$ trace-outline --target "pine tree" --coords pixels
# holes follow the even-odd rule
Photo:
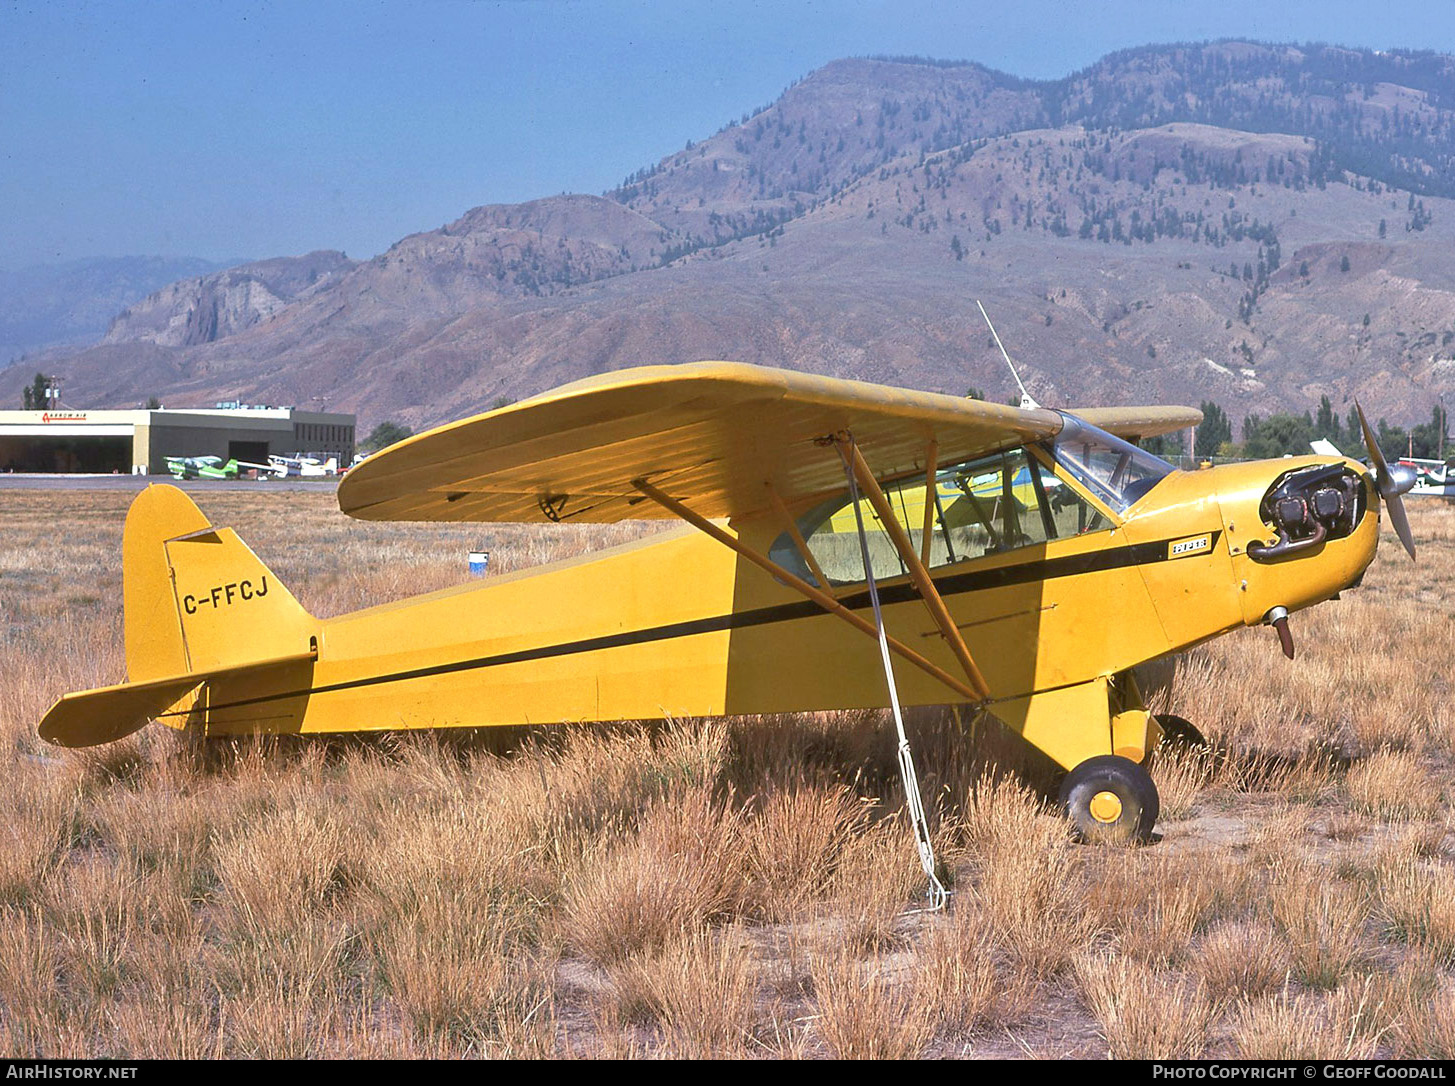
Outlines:
[[[23,388],[22,400],[24,409],[29,410],[42,410],[49,406],[47,393],[48,389],[48,383],[46,377],[38,371],[29,385]]]
[[[1219,448],[1232,439],[1232,431],[1230,422],[1226,414],[1219,405],[1211,401],[1203,401],[1200,406],[1204,416],[1203,421],[1197,426],[1194,443],[1194,454],[1199,457],[1210,457],[1216,454]]]
[[[1341,439],[1341,428],[1339,419],[1328,396],[1322,395],[1314,423],[1314,432],[1316,437],[1324,439],[1338,445]]]

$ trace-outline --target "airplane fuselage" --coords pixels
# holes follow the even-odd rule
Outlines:
[[[211,679],[203,702],[176,706],[163,722],[201,724],[209,735],[263,732],[309,733],[705,716],[883,706],[887,693],[874,642],[727,548],[687,527],[587,556],[324,620],[294,633],[300,655],[316,649],[316,659],[265,672]],[[1105,528],[939,566],[933,580],[991,690],[990,710],[1063,766],[1103,752],[1147,746],[1145,712],[1117,730],[1119,710],[1141,710],[1124,677],[1133,666],[1263,620],[1275,606],[1294,611],[1326,599],[1357,580],[1375,553],[1378,503],[1370,501],[1351,533],[1294,556],[1257,562],[1247,548],[1271,536],[1258,507],[1274,478],[1329,459],[1310,457],[1174,473]],[[879,581],[887,630],[950,673],[956,660],[905,574]],[[929,674],[901,663],[895,671],[905,704],[937,704],[965,700]],[[730,526],[745,546],[766,553],[784,534],[780,521],[766,517]],[[190,595],[236,613],[258,604],[257,593],[200,583]],[[870,614],[863,583],[835,587],[833,595],[854,612]],[[1088,715],[1110,722],[1111,731],[1069,724]]]

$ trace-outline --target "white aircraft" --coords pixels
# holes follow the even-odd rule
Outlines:
[[[281,477],[323,477],[338,475],[338,457],[331,457],[326,460],[320,460],[315,457],[296,456],[290,457],[271,455],[269,459],[275,472]]]
[[[1399,460],[1399,464],[1413,468],[1417,473],[1416,482],[1408,494],[1451,498],[1455,498],[1455,461],[1406,457]]]

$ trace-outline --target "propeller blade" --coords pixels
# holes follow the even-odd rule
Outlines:
[[[1397,492],[1385,497],[1385,503],[1390,515],[1391,522],[1402,544],[1412,560],[1416,558],[1415,547],[1403,504],[1402,498]]]
[[[1370,457],[1371,466],[1375,469],[1376,483],[1381,495],[1384,494],[1389,478],[1389,468],[1375,436],[1359,403],[1356,398],[1355,406],[1359,419],[1365,444]]]
[[[1389,512],[1392,526],[1411,559],[1415,560],[1415,547],[1401,497],[1413,484],[1413,473],[1401,470],[1392,472],[1361,407],[1356,398],[1355,404],[1370,462],[1374,470],[1376,487]]]

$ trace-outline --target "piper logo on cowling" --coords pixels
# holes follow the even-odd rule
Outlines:
[[[1211,534],[1205,534],[1198,536],[1172,542],[1169,547],[1169,559],[1174,559],[1208,551],[1211,549]]]

